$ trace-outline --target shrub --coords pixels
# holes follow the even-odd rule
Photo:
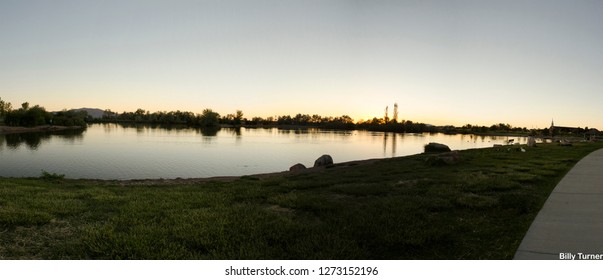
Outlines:
[[[44,170],[43,169],[40,178],[46,180],[60,180],[64,179],[65,175],[65,174],[50,173]]]

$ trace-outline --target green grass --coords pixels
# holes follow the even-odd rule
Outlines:
[[[269,177],[244,176],[236,181],[128,183],[113,181],[71,180],[59,178],[17,179],[0,179],[0,259],[507,259],[512,258],[531,222],[556,184],[579,159],[603,145],[579,143],[571,147],[542,144],[523,153],[506,147],[460,151],[461,161],[455,165],[433,166],[425,163],[428,154],[382,160],[366,165],[347,166],[337,165],[321,172]]]

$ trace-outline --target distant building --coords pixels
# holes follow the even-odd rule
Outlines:
[[[550,136],[552,136],[564,134],[580,134],[585,132],[585,129],[578,127],[572,127],[556,126],[554,125],[554,121],[552,121],[549,130]]]

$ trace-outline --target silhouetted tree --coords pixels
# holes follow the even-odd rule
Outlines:
[[[7,102],[3,101],[0,97],[0,117],[2,117],[6,115],[6,114],[12,110],[12,104],[9,102]]]
[[[242,110],[237,110],[235,116],[234,114],[233,123],[235,125],[241,125],[243,118],[243,114]]]
[[[210,109],[204,109],[202,114],[200,115],[199,120],[199,124],[203,126],[218,126],[219,124],[220,115],[212,110]]]

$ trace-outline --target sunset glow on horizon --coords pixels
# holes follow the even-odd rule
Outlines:
[[[386,105],[392,117],[394,102],[399,104],[399,119],[438,125],[491,125],[499,122],[529,128],[545,128],[553,118],[558,125],[603,128],[603,82],[603,18],[603,1],[342,1],[240,1],[138,1],[0,1],[0,98],[18,107],[23,102],[41,105],[50,111],[86,107],[108,109],[118,112],[144,109],[152,112],[178,110],[199,113],[206,107],[225,115],[241,109],[247,118],[302,114],[329,116],[350,115],[355,121],[383,117]]]

